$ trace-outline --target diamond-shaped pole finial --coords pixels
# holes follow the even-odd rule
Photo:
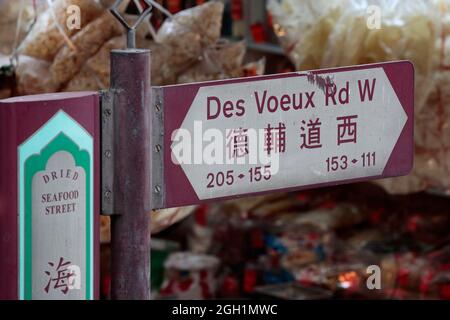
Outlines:
[[[114,4],[109,10],[113,15],[124,27],[127,31],[127,48],[131,49],[136,47],[136,29],[140,24],[151,12],[153,7],[149,0],[143,0],[147,6],[143,11],[131,27],[120,13],[119,10],[120,5],[126,0],[117,0]]]

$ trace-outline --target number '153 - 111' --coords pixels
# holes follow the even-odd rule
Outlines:
[[[350,160],[349,157],[345,155],[341,156],[336,156],[330,157],[326,159],[327,171],[329,172],[333,172],[341,170],[347,170],[351,165],[355,165],[362,164],[363,167],[372,167],[376,165],[376,152],[368,153],[363,153],[359,159],[355,158]]]

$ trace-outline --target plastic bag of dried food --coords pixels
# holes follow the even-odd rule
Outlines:
[[[435,189],[444,192],[450,190],[450,148],[432,149],[429,150],[416,147],[414,159],[414,168],[411,174],[407,176],[396,178],[385,179],[377,181],[377,183],[385,188],[388,192],[398,194],[404,194],[422,191],[428,189]]]
[[[102,13],[102,15],[85,26],[82,30],[72,37],[72,41],[75,46],[76,50],[74,50],[67,45],[62,47],[55,57],[52,65],[50,69],[50,72],[54,82],[61,84],[65,84],[80,71],[87,59],[96,53],[105,42],[112,37],[120,35],[123,33],[123,28],[109,12]]]
[[[274,22],[273,28],[281,43],[285,51],[299,70],[307,70],[320,68],[322,64],[322,59],[325,52],[329,36],[341,14],[343,0],[337,0],[333,1],[325,0],[269,0],[267,5]]]
[[[22,54],[49,61],[50,62],[69,37],[77,33],[80,29],[72,28],[68,29],[67,21],[71,12],[66,9],[71,5],[75,5],[80,8],[81,20],[81,27],[88,23],[98,16],[104,9],[98,1],[94,0],[55,0],[47,10],[39,16],[34,26],[21,44],[19,51]]]
[[[171,59],[172,53],[174,49],[168,45],[162,44],[157,43],[152,41],[148,45],[144,47],[150,49],[152,53],[151,74],[151,78],[152,85],[164,85],[175,84],[177,75],[176,71],[173,67],[171,63]]]
[[[443,192],[450,189],[450,65],[450,44],[449,40],[450,34],[450,0],[433,0],[439,13],[440,33],[435,35],[434,56],[431,80],[432,86],[431,91],[423,107],[415,109],[415,164],[412,173],[406,177],[379,181],[388,191],[396,193],[405,193],[424,190],[429,188],[438,189]]]
[[[195,62],[201,55],[202,49],[216,43],[220,36],[221,26],[221,21],[223,10],[223,4],[220,2],[209,2],[180,12],[172,17],[167,19],[158,31],[156,35],[155,41],[161,44],[170,46],[173,50],[170,58],[172,67],[176,72],[188,67],[190,63]]]
[[[185,72],[179,76],[177,82],[180,83],[187,83],[229,78],[242,76],[242,63],[246,50],[244,42],[237,42],[235,43],[219,43],[204,50],[203,55],[200,61],[191,67]]]
[[[415,111],[415,138],[416,146],[423,148],[430,149],[450,148],[450,70],[448,71],[439,71],[435,72],[434,80],[434,86],[428,99],[425,104],[424,108]]]
[[[203,61],[211,66],[211,69],[215,67],[218,71],[231,77],[240,76],[241,68],[246,51],[246,47],[244,42],[232,42],[222,41],[208,48],[204,52],[203,57]]]
[[[57,92],[58,86],[53,82],[49,71],[50,63],[47,61],[27,56],[19,56],[19,63],[16,69],[16,73],[17,91],[19,95],[27,95],[44,93]]]
[[[63,91],[78,91],[95,90],[106,89],[109,87],[110,77],[110,52],[111,50],[123,48],[126,44],[126,40],[125,36],[118,36],[111,39],[104,43],[97,53],[95,54],[86,61],[82,68],[67,84]]]
[[[112,38],[103,44],[99,51],[86,61],[81,70],[68,82],[63,91],[74,91],[97,90],[109,88],[110,82],[110,50],[124,48],[126,44],[125,36],[121,36]],[[144,39],[138,37],[136,45],[140,48],[146,48],[151,50],[152,58],[151,69],[152,85],[156,86],[172,84],[176,83],[176,75],[171,68],[167,56],[170,56],[171,48],[167,46]]]
[[[450,40],[450,0],[433,0],[439,11],[439,19],[441,32],[437,35],[435,48],[433,72],[433,87],[424,108],[415,111],[415,135],[416,145],[422,148],[431,149],[450,148]]]
[[[46,9],[46,5],[44,5],[43,1],[22,1],[0,0],[0,12],[2,13],[0,16],[0,53],[7,55],[10,55],[16,48],[24,38],[35,18],[38,15]]]
[[[85,64],[81,70],[69,81],[62,91],[66,92],[79,91],[94,91],[106,89],[110,86],[104,82],[103,82],[99,75],[95,73],[92,69]]]
[[[432,87],[432,78],[436,39],[439,33],[438,14],[437,7],[430,2],[422,0],[365,0],[361,1],[349,0],[346,5],[330,34],[322,62],[321,67],[330,67],[354,65],[395,60],[409,60],[413,62],[415,67],[415,111],[421,111]],[[380,8],[380,28],[377,29],[375,23],[372,27],[367,10],[372,4]]]
[[[450,0],[413,0],[409,1],[391,0],[346,0],[332,1],[327,5],[313,0],[269,0],[269,9],[274,17],[274,27],[291,59],[298,69],[306,69],[334,67],[405,59],[413,61],[415,68],[415,129],[416,161],[413,172],[407,177],[384,180],[380,182],[388,191],[398,193],[414,192],[433,187],[449,189],[447,165],[450,161],[448,150],[450,142],[450,47],[447,36],[450,32]],[[372,5],[380,9],[379,29],[376,25],[376,17],[367,10]]]
[[[435,5],[428,1],[422,0],[403,1],[399,0],[347,0],[331,1],[301,0],[270,0],[268,7],[274,18],[275,23],[274,27],[275,31],[279,36],[289,56],[299,70],[353,65],[404,59],[410,60],[414,63],[416,70],[416,108],[422,107],[428,96],[432,82],[432,71],[435,39],[438,34],[438,13]],[[368,9],[372,4],[381,9],[380,29],[373,28],[369,24],[369,18]]]
[[[138,30],[136,42],[138,47],[150,49],[152,53],[152,62],[151,67],[152,85],[167,85],[177,83],[177,78],[181,72],[195,68],[197,62],[211,46],[213,47],[220,35],[222,5],[210,3],[180,12],[171,19],[166,20],[164,27],[159,30],[157,37],[158,42],[145,39],[145,29],[142,25]],[[88,60],[77,75],[71,79],[64,90],[68,91],[77,90],[91,90],[104,88],[109,86],[109,50],[122,47],[120,37],[108,40],[93,57]],[[236,62],[241,63],[241,53],[237,52],[236,46],[230,46],[229,50],[223,50],[230,56],[234,47],[234,54],[238,55],[229,61],[220,61],[228,71],[231,65]],[[218,79],[217,74],[207,76],[208,80]],[[93,76],[89,79],[87,70],[94,71]],[[70,77],[66,74],[61,73],[62,79]],[[205,16],[212,16],[215,20],[206,19]],[[66,64],[60,63],[61,71]],[[190,21],[185,21],[186,17],[192,17]],[[127,20],[132,20],[135,18],[130,16]]]

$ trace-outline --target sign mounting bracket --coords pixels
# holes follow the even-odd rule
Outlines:
[[[164,154],[164,100],[164,88],[160,87],[152,87],[152,105],[151,112],[153,113],[152,122],[152,139],[153,143],[152,160],[152,204],[154,209],[164,208],[165,204]]]
[[[114,91],[110,90],[105,90],[101,92],[101,118],[102,122],[101,133],[101,139],[102,143],[101,147],[102,175],[102,191],[101,211],[103,215],[113,215],[114,192],[114,112]]]

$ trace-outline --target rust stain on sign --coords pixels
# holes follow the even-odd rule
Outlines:
[[[306,72],[306,74],[308,82],[314,85],[318,85],[316,86],[325,93],[328,87],[332,88],[331,94],[332,93],[336,90],[336,86],[333,80],[330,76],[323,76],[319,74],[315,74],[314,72]]]

